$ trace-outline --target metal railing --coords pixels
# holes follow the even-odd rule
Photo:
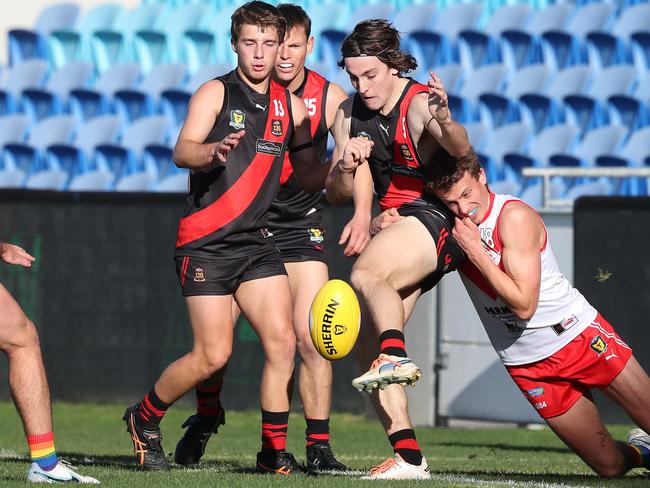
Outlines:
[[[569,168],[559,168],[555,167],[535,168],[522,168],[522,175],[527,178],[534,177],[542,177],[542,208],[547,209],[561,207],[570,207],[574,204],[572,200],[564,198],[552,198],[551,193],[551,178],[556,176],[572,178],[593,177],[630,178],[628,177],[645,177],[650,178],[650,167],[644,167],[634,168],[626,167],[598,168],[581,168],[577,167]]]

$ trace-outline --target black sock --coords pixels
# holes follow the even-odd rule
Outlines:
[[[407,357],[405,349],[405,342],[404,333],[396,329],[390,329],[385,331],[379,336],[380,344],[380,352],[384,354],[400,357]]]
[[[262,451],[269,453],[277,451],[282,451],[286,449],[286,440],[288,425],[289,412],[271,412],[262,410]]]
[[[400,455],[407,463],[418,466],[421,464],[423,457],[418,443],[415,437],[415,432],[411,429],[404,429],[393,433],[388,437],[395,453]]]
[[[329,418],[325,419],[313,419],[305,418],[306,424],[307,426],[305,431],[306,437],[306,442],[308,447],[315,444],[329,444]]]
[[[146,394],[140,404],[136,420],[146,429],[157,429],[160,423],[170,405],[164,402],[159,398],[154,389]]]

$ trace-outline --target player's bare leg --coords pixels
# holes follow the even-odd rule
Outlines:
[[[368,372],[352,381],[353,386],[359,390],[371,391],[391,383],[412,384],[421,376],[420,370],[406,355],[404,341],[405,310],[400,291],[413,290],[429,275],[435,271],[437,264],[436,246],[434,240],[424,225],[414,217],[406,217],[389,226],[372,239],[353,267],[351,278],[352,284],[366,304],[370,317],[382,344],[381,353]]]
[[[288,474],[303,471],[291,453],[286,453],[286,437],[291,394],[293,386],[293,371],[296,339],[292,325],[291,302],[291,295],[287,277],[280,275],[245,282],[241,284],[235,295],[242,312],[248,319],[259,338],[265,354],[265,359],[260,388],[260,401],[262,412],[262,448],[257,457],[257,467],[258,471]]]
[[[64,464],[59,462],[54,445],[54,440],[49,389],[36,328],[7,290],[0,283],[0,350],[8,355],[9,387],[23,425],[32,456],[32,460],[26,481],[57,483],[74,482],[95,484],[99,482],[94,478],[81,475]]]
[[[217,371],[226,365],[231,353],[233,332],[232,319],[232,295],[204,295],[187,297],[186,301],[193,334],[193,347],[191,351],[168,366],[163,372],[153,388],[144,398],[142,402],[127,409],[123,418],[127,424],[127,429],[131,435],[137,460],[142,467],[153,470],[165,470],[169,468],[165,454],[161,444],[161,437],[159,426],[160,421],[171,404],[194,387],[200,382],[209,378]]]

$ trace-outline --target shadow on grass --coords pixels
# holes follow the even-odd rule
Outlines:
[[[544,473],[539,472],[526,474],[513,473],[495,470],[461,470],[451,469],[443,471],[432,470],[432,476],[448,476],[492,478],[495,482],[502,481],[505,476],[509,479],[521,482],[527,482],[543,480],[544,483],[552,483],[568,485],[577,484],[584,486],[584,484],[603,486],[620,487],[621,478],[615,479],[610,479],[602,478],[594,474],[578,474]],[[635,480],[650,479],[650,473],[633,473],[627,475],[625,479]]]
[[[523,446],[519,446],[510,444],[496,443],[476,443],[454,442],[437,442],[425,442],[427,446],[432,446],[453,447],[457,448],[461,447],[476,448],[497,449],[507,451],[530,452],[568,453],[573,452],[566,447]]]

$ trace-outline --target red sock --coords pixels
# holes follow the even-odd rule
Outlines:
[[[329,444],[329,418],[325,419],[313,419],[305,418],[307,427],[305,432],[306,436],[306,443],[308,447],[314,444]]]
[[[220,415],[222,411],[222,407],[220,401],[220,396],[223,384],[221,381],[217,386],[203,387],[199,386],[196,388],[197,408],[197,414],[203,417],[216,417]]]
[[[289,412],[271,412],[262,410],[262,450],[271,451],[282,451],[286,449],[286,440],[288,425]]]
[[[421,464],[423,457],[418,443],[415,437],[415,432],[411,429],[404,429],[393,433],[388,437],[395,453],[400,455],[406,462],[417,466]]]
[[[401,357],[407,357],[405,349],[405,340],[403,332],[396,329],[390,329],[385,331],[379,336],[380,342],[380,352],[384,354]]]

